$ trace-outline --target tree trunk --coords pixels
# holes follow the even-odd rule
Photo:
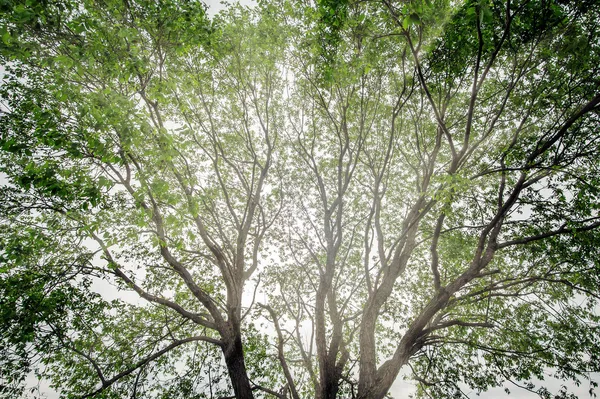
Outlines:
[[[336,399],[339,388],[339,382],[340,376],[336,369],[335,365],[327,364],[327,369],[325,372],[326,378],[321,383],[321,388],[322,390],[320,396],[323,399]]]
[[[231,334],[231,336],[226,339],[223,348],[224,357],[236,399],[254,399],[244,360],[243,346],[239,329],[234,329]]]

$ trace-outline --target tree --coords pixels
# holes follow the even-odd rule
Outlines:
[[[465,385],[478,392],[510,382],[549,398],[552,394],[537,382],[547,373],[576,384],[600,368],[598,229],[600,225],[598,167],[600,80],[599,6],[594,2],[524,1],[391,3],[385,2],[319,2],[267,1],[251,10],[233,6],[209,22],[200,3],[177,1],[9,3],[4,13],[2,58],[7,70],[3,85],[2,170],[8,181],[3,188],[2,307],[2,372],[5,391],[17,396],[25,371],[32,367],[71,397],[250,397],[384,398],[402,369],[419,384],[418,396],[461,397]],[[113,283],[123,292],[134,291],[144,302],[105,298],[96,294],[98,280]]]
[[[3,138],[5,172],[14,186],[7,188],[4,208],[9,222],[26,228],[35,224],[52,235],[93,242],[75,243],[82,257],[69,281],[77,282],[76,274],[92,274],[136,292],[142,299],[172,311],[159,315],[151,338],[135,344],[144,349],[114,353],[120,359],[102,358],[84,352],[81,347],[103,345],[103,335],[123,328],[109,320],[92,322],[81,336],[73,336],[69,330],[77,327],[79,315],[68,312],[75,326],[52,326],[53,318],[40,315],[31,334],[47,335],[47,327],[59,346],[71,350],[89,362],[97,375],[72,386],[73,392],[94,396],[173,348],[189,342],[208,342],[221,348],[236,397],[252,397],[241,346],[242,291],[257,267],[264,233],[277,211],[276,194],[264,193],[280,126],[276,94],[281,90],[274,57],[264,62],[259,50],[277,52],[277,38],[263,43],[258,35],[266,31],[250,29],[250,14],[232,11],[227,25],[217,31],[206,20],[200,3],[53,3],[52,22],[45,15],[51,8],[40,5],[38,9],[14,5],[6,47],[20,58],[8,59],[9,80],[3,87],[8,110]],[[18,247],[5,247],[10,275],[21,267],[26,271],[32,267],[29,256],[21,260]],[[131,312],[130,317],[143,318],[150,310],[104,304],[108,311]],[[208,34],[211,40],[221,40],[219,48],[203,49]],[[114,345],[122,346],[124,337],[117,336],[102,354],[104,358]],[[19,309],[20,288],[12,304],[19,314],[36,308]],[[54,277],[52,262],[39,265],[47,274]],[[54,291],[52,281],[41,284],[40,291]],[[37,246],[42,237],[33,236],[30,245]],[[132,339],[146,331],[130,331]],[[29,342],[29,336],[20,336],[18,342]],[[115,370],[102,366],[111,360]],[[7,290],[18,282],[7,280]],[[65,355],[64,362],[73,362],[72,356]]]

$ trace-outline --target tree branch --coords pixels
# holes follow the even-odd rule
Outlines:
[[[103,382],[101,387],[94,391],[79,397],[82,399],[92,397],[102,392],[118,381],[122,378],[128,376],[139,368],[156,359],[167,353],[173,349],[186,343],[199,341],[203,341],[215,344],[216,345],[222,345],[220,340],[205,336],[195,336],[179,340],[173,342],[169,345],[155,353],[139,361],[132,367],[126,370]]]

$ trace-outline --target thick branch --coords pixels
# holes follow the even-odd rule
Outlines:
[[[217,339],[205,336],[196,336],[174,341],[169,345],[155,353],[139,361],[133,366],[126,370],[103,382],[101,387],[90,393],[79,397],[82,399],[92,397],[102,392],[118,381],[122,378],[128,376],[139,368],[160,357],[175,348],[186,343],[199,341],[203,341],[215,344],[221,346],[222,342]]]
[[[563,234],[570,234],[589,231],[595,229],[600,226],[600,221],[597,221],[586,226],[578,227],[569,227],[565,224],[558,229],[550,231],[536,235],[513,240],[508,241],[498,244],[498,249],[505,248],[511,246],[524,244]]]

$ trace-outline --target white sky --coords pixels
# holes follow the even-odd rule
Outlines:
[[[248,0],[232,1],[226,2],[218,0],[204,0],[204,2],[208,7],[208,15],[213,16],[221,10],[225,8],[227,3],[232,4],[238,3],[245,6],[252,6],[256,5],[256,1],[252,0]]]

